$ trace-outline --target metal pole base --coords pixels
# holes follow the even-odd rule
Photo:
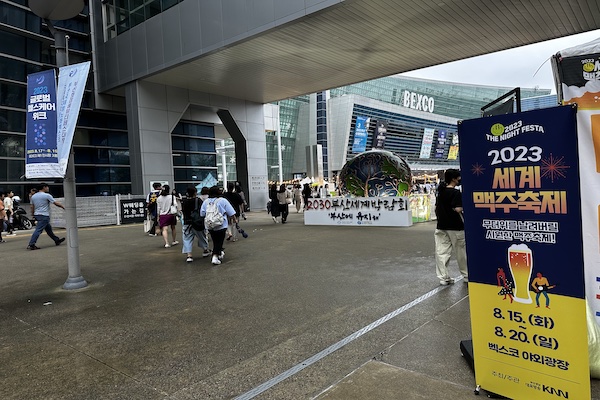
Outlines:
[[[66,281],[63,286],[63,289],[68,290],[80,289],[86,287],[87,287],[88,284],[82,276],[77,276],[79,277],[69,277]]]

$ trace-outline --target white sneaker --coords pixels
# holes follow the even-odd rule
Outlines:
[[[448,278],[444,280],[440,280],[440,285],[445,286],[451,284],[453,284],[455,282],[453,278]]]
[[[211,255],[212,253],[213,252],[208,249],[207,249],[205,250],[204,250],[202,255],[203,257],[207,257]]]
[[[217,256],[215,255],[213,255],[212,260],[213,261],[211,261],[213,265],[220,265],[221,263],[221,262]]]
[[[165,244],[164,246],[165,248],[169,248],[172,247],[168,244]]]
[[[218,257],[219,260],[222,260],[223,259],[225,254],[224,251],[221,251],[220,255]]]
[[[177,241],[173,241],[171,245],[174,246],[180,243]]]
[[[193,259],[190,255],[188,258],[187,256],[186,262],[189,263],[193,262]]]

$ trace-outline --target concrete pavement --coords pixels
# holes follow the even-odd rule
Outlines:
[[[195,248],[195,262],[187,264],[180,245],[165,249],[161,238],[144,235],[141,224],[79,229],[81,272],[90,287],[70,292],[60,288],[67,278],[67,243],[57,247],[44,233],[38,242],[42,250],[25,250],[31,232],[19,232],[1,245],[0,284],[0,399],[298,399],[472,399],[475,376],[459,352],[459,341],[470,338],[468,290],[463,282],[441,288],[434,274],[433,223],[422,223],[409,228],[376,228],[303,226],[302,215],[293,212],[286,225],[274,224],[266,213],[252,213],[241,224],[250,237],[226,244],[224,264],[215,267]],[[600,389],[595,380],[592,385],[593,399],[600,399]],[[460,275],[453,260],[454,276]]]

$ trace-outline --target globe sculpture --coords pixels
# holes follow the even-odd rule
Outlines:
[[[344,195],[350,195],[358,197],[399,196],[409,195],[412,179],[412,174],[409,166],[403,159],[388,151],[382,150],[371,150],[360,154],[346,162],[339,174],[339,178],[340,192]]]

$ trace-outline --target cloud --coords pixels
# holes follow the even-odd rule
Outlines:
[[[512,88],[516,87],[531,88],[537,87],[545,89],[551,89],[555,93],[553,74],[549,58],[561,50],[588,42],[600,37],[600,30],[588,32],[511,49],[431,67],[405,73],[400,75],[413,77],[479,85],[499,86]]]

